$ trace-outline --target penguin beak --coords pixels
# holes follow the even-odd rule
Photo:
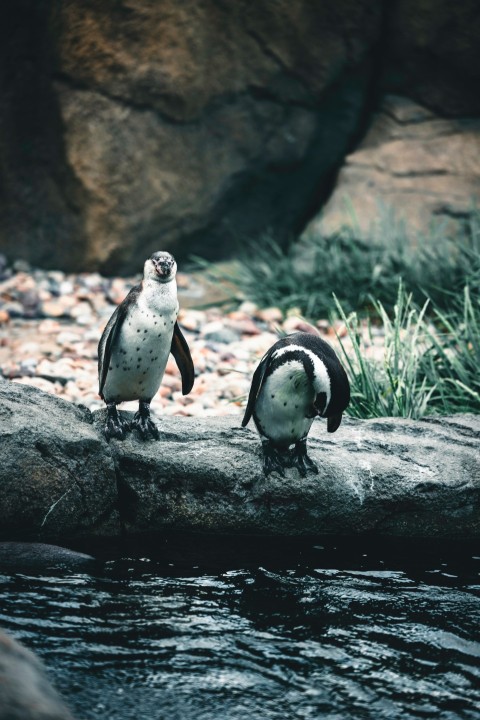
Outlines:
[[[159,262],[153,261],[154,267],[156,272],[159,277],[164,278],[168,277],[171,271],[171,267],[172,267],[171,263],[165,262]]]

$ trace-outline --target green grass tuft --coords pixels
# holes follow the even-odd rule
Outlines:
[[[248,243],[241,254],[234,277],[230,276],[247,298],[262,307],[275,306],[285,312],[292,307],[298,308],[306,318],[326,317],[333,307],[332,293],[336,294],[338,300],[347,312],[356,311],[369,306],[371,296],[381,303],[388,312],[392,312],[399,280],[411,291],[414,302],[423,303],[428,296],[439,308],[447,308],[452,297],[459,293],[467,282],[480,291],[480,212],[469,223],[462,238],[453,239],[438,228],[427,236],[410,237],[401,224],[391,225],[386,221],[378,236],[367,241],[356,238],[353,230],[345,230],[335,236],[327,238],[313,234],[299,244],[290,244],[284,251],[269,234],[256,243]]]
[[[394,416],[417,418],[436,413],[480,412],[480,213],[476,212],[462,237],[453,239],[438,228],[427,237],[410,237],[402,226],[385,219],[380,234],[369,242],[356,238],[353,230],[347,230],[330,239],[314,235],[283,251],[269,235],[259,243],[248,243],[237,263],[224,274],[206,261],[197,260],[198,264],[217,281],[227,280],[240,290],[242,296],[262,307],[275,306],[285,312],[295,307],[308,319],[325,318],[337,311],[347,327],[348,343],[341,340],[343,359],[351,383],[352,398],[348,413],[359,418]],[[383,355],[380,361],[371,353],[378,325],[384,326]],[[359,331],[366,323],[367,333]],[[238,299],[232,290],[232,302]]]
[[[337,311],[346,325],[348,342],[340,338],[342,359],[349,377],[352,393],[350,405],[347,411],[352,417],[365,418],[393,416],[417,419],[430,414],[453,414],[459,412],[480,413],[480,379],[478,371],[480,360],[480,297],[472,300],[470,288],[466,286],[460,300],[456,300],[448,313],[435,308],[429,319],[426,313],[431,301],[426,301],[420,309],[414,304],[412,294],[407,292],[400,281],[392,318],[381,303],[372,299],[373,311],[366,322],[370,331],[366,334],[360,330],[362,319],[356,312],[346,314],[340,302],[336,299]],[[383,359],[372,357],[371,349],[375,342],[372,333],[372,319],[384,324]]]

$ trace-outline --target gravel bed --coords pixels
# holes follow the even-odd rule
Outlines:
[[[20,260],[10,268],[0,255],[0,375],[15,382],[31,385],[75,403],[83,404],[92,410],[104,406],[98,395],[97,346],[104,327],[115,307],[141,278],[106,278],[96,273],[69,275],[59,271],[33,270]],[[202,284],[198,276],[179,273],[177,277],[180,305],[179,322],[190,347],[196,372],[194,388],[188,396],[182,396],[180,374],[171,356],[168,363],[161,388],[152,402],[152,410],[159,415],[207,416],[212,415],[242,415],[253,372],[262,355],[278,339],[279,333],[291,333],[299,330],[319,333],[338,350],[336,333],[345,338],[346,330],[340,322],[334,328],[324,319],[311,326],[293,310],[284,318],[278,308],[259,309],[251,302],[241,302],[235,310],[227,311],[220,306],[198,309],[209,302],[210,287]],[[136,409],[136,403],[123,403],[122,409]],[[381,337],[376,351],[381,350]]]

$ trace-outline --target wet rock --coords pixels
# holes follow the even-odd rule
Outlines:
[[[346,535],[361,533],[409,537],[480,537],[480,418],[472,415],[445,419],[430,419],[426,422],[391,419],[360,421],[346,419],[337,433],[328,436],[322,422],[315,423],[309,438],[310,455],[319,467],[319,474],[302,479],[295,470],[288,470],[284,479],[272,474],[266,479],[261,468],[260,440],[254,431],[240,428],[237,419],[210,417],[206,420],[173,417],[161,421],[161,459],[155,443],[140,444],[131,436],[125,442],[111,444],[118,473],[120,509],[127,533],[135,534],[155,530],[177,529],[216,533],[259,533],[287,535],[332,534]],[[105,413],[95,413],[99,430]]]
[[[115,536],[122,530],[132,535],[172,529],[214,533],[301,535],[371,533],[379,536],[480,538],[480,417],[469,415],[413,421],[392,418],[361,421],[346,418],[337,432],[328,436],[324,422],[315,422],[309,437],[309,452],[320,472],[303,479],[294,468],[286,471],[286,477],[263,475],[260,441],[255,430],[240,428],[240,417],[218,417],[218,406],[210,407],[201,390],[192,398],[178,397],[186,414],[189,406],[198,405],[205,418],[172,417],[165,406],[163,419],[157,421],[161,436],[158,442],[143,442],[133,433],[123,442],[112,440],[108,445],[103,441],[104,410],[95,412],[93,426],[86,411],[36,390],[0,380],[0,493],[0,526],[5,539],[45,536],[59,540],[74,536]],[[232,378],[232,392],[240,392],[249,386]],[[239,408],[224,400],[226,411],[238,413]]]
[[[67,569],[71,570],[84,568],[94,562],[94,558],[89,555],[62,547],[43,543],[13,542],[0,542],[0,570],[15,572],[35,572],[55,569]]]
[[[29,539],[71,537],[84,534],[116,532],[116,488],[114,466],[105,442],[92,426],[89,412],[36,389],[0,379],[0,494],[2,498],[0,505],[0,531],[3,539]]]
[[[32,652],[0,630],[0,720],[74,720],[72,716],[60,697],[49,682],[44,665]]]

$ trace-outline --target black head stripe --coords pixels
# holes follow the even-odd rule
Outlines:
[[[277,357],[271,362],[267,371],[267,376],[271,375],[274,372],[280,367],[289,362],[296,361],[303,365],[306,374],[309,380],[313,383],[314,377],[314,365],[310,356],[305,352],[300,349],[293,349],[286,352],[284,352],[278,357]]]

